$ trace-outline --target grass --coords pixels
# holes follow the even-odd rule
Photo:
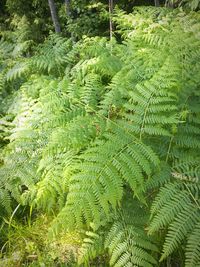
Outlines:
[[[31,222],[30,218],[22,222],[14,220],[4,221],[4,225],[2,228],[2,236],[8,238],[2,244],[0,262],[0,267],[21,267],[19,266],[50,267],[75,266],[79,248],[81,243],[81,238],[80,234],[75,232],[71,233],[63,233],[55,239],[50,238],[48,235],[48,229],[50,225],[53,218],[43,214],[37,215],[37,219],[36,219]]]

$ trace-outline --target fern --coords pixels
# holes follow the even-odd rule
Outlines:
[[[190,236],[193,236],[193,232],[196,226],[199,222],[199,198],[198,200],[199,192],[199,179],[197,178],[197,174],[199,177],[199,172],[195,165],[196,164],[191,164],[181,163],[174,167],[175,171],[171,174],[179,181],[169,184],[161,189],[160,192],[156,198],[151,211],[152,217],[152,221],[149,228],[149,232],[152,233],[158,230],[163,228],[168,227],[168,232],[166,236],[165,241],[163,248],[163,253],[161,259],[162,260],[178,249],[181,244],[186,240],[190,241]],[[187,249],[186,245],[186,266],[196,266],[199,264],[198,260],[192,263],[188,264],[188,255],[191,257],[192,252],[188,254]],[[197,247],[193,246],[194,254]]]
[[[61,37],[52,34],[40,48],[37,54],[32,59],[32,63],[33,67],[35,67],[40,71],[46,72],[48,73],[61,74],[67,61],[67,54],[70,48],[70,44],[71,44],[70,40],[67,40]]]
[[[131,212],[127,213],[128,209],[133,201],[130,194],[127,194],[123,200],[123,204],[124,212],[119,211],[113,216],[110,223],[95,231],[95,225],[93,225],[92,229],[86,233],[86,237],[83,241],[83,244],[81,248],[79,259],[79,263],[87,263],[92,261],[97,262],[100,260],[106,260],[109,255],[110,259],[109,262],[110,266],[154,266],[156,263],[154,256],[150,254],[152,253],[156,254],[158,250],[157,247],[152,239],[148,237],[143,229],[145,222],[146,224],[147,216],[145,215],[146,209],[145,211],[144,207],[139,206],[139,202],[134,201],[134,208]],[[107,254],[103,257],[101,256],[103,251],[107,250]]]
[[[141,227],[145,221],[145,215],[144,211],[138,205],[136,201],[134,204],[135,207],[134,212],[128,213],[124,213],[124,212],[115,218],[115,221],[110,230],[106,238],[105,245],[108,249],[110,256],[110,266],[153,266],[157,264],[155,258],[151,254],[151,252],[157,252],[158,250],[156,246],[150,238],[146,235],[145,231]]]
[[[192,15],[184,11],[145,7],[134,9],[134,13],[128,15],[124,13],[115,18],[118,33],[122,35],[122,41],[119,45],[114,39],[109,43],[106,38],[95,37],[82,39],[72,47],[71,41],[52,34],[38,49],[32,57],[9,62],[7,51],[1,58],[1,88],[4,95],[6,87],[16,91],[13,103],[7,111],[7,116],[2,115],[1,134],[3,153],[0,170],[1,178],[0,190],[5,197],[0,199],[0,205],[10,213],[13,200],[56,215],[49,233],[58,234],[61,229],[70,230],[76,228],[86,233],[79,260],[80,264],[96,263],[114,266],[158,266],[157,260],[159,252],[153,238],[147,235],[146,227],[151,235],[156,235],[159,231],[159,246],[163,242],[162,261],[177,253],[185,252],[185,266],[199,266],[199,246],[198,242],[199,218],[199,125],[199,74],[199,14]],[[2,63],[6,58],[6,64]]]
[[[130,104],[126,104],[126,109],[131,112],[133,112],[133,115],[130,113],[124,116],[128,119],[133,122],[132,130],[141,137],[146,133],[152,135],[169,135],[170,133],[166,130],[164,126],[178,123],[178,119],[176,113],[177,108],[174,102],[176,101],[176,96],[171,90],[176,89],[175,79],[176,73],[174,68],[173,73],[174,77],[170,77],[171,73],[171,69],[169,74],[167,74],[168,64],[172,67],[171,61],[169,64],[167,59],[161,70],[150,80],[143,83],[145,84],[137,84],[135,90],[129,94],[131,94]],[[164,79],[166,79],[168,84],[165,83],[164,88],[162,88],[162,84]],[[155,87],[158,86],[159,90]],[[166,89],[170,88],[170,90]]]
[[[130,134],[115,127],[112,127],[113,134],[106,135],[106,141],[99,144],[87,150],[84,154],[80,156],[80,160],[84,162],[77,165],[77,174],[73,175],[70,181],[71,186],[70,187],[66,205],[63,209],[58,217],[59,222],[65,214],[70,214],[69,220],[66,225],[68,227],[75,225],[73,224],[81,225],[84,221],[88,224],[93,221],[98,225],[101,217],[103,216],[109,217],[110,208],[116,209],[122,198],[123,194],[123,184],[128,184],[138,198],[143,192],[145,178],[144,173],[148,176],[151,174],[152,169],[152,165],[157,165],[159,162],[156,156],[150,148],[141,143]],[[84,206],[80,204],[84,201]]]
[[[26,75],[26,74],[29,70],[29,66],[27,62],[20,62],[20,63],[18,62],[13,68],[9,69],[9,70],[6,75],[6,78],[8,81],[18,79],[16,78],[21,78]]]
[[[197,266],[197,263],[198,265],[200,260],[199,257],[199,241],[198,243],[199,237],[199,221],[198,223],[193,230],[191,235],[189,236],[187,245],[186,249],[186,266]]]
[[[94,229],[89,230],[91,231],[86,231],[84,236],[83,243],[80,250],[78,261],[79,265],[84,264],[88,264],[93,260],[95,260],[98,256],[98,262],[96,259],[96,263],[97,261],[99,265],[100,264],[100,260],[99,260],[102,255],[102,259],[104,255],[104,232],[102,231],[98,233],[95,232]],[[105,264],[105,261],[103,261],[103,264]]]

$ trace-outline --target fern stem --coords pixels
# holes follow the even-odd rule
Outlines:
[[[97,177],[98,181],[100,177],[102,173],[103,173],[107,166],[109,166],[113,160],[113,159],[118,157],[121,153],[127,149],[130,144],[135,143],[135,140],[134,140],[130,142],[125,145],[124,145],[122,149],[120,149],[120,151],[113,156],[105,165],[103,169],[102,169]]]
[[[86,107],[89,109],[87,110],[90,110],[98,117],[105,120],[106,121],[108,121],[114,125],[118,128],[123,130],[125,132],[132,138],[134,138],[136,137],[132,135],[126,128],[122,127],[116,122],[110,119],[110,118],[98,113],[97,111],[90,106]],[[85,108],[85,104],[84,104],[80,101],[77,99],[76,98],[76,102],[81,105],[81,106]],[[74,100],[74,98],[70,98],[70,97],[68,98]],[[135,140],[134,140],[135,142],[137,141]]]
[[[167,267],[171,267],[171,257],[170,255],[167,259]]]
[[[190,189],[186,183],[184,183],[185,186],[190,195],[197,206],[199,210],[200,208],[200,206],[196,199],[192,193]]]
[[[140,135],[139,139],[142,140],[142,136],[145,123],[145,121],[148,109],[149,109],[150,101],[153,95],[153,93],[152,93],[149,98],[147,104],[147,106],[146,106],[142,121],[142,124],[140,130]]]
[[[172,144],[174,137],[173,135],[170,140],[168,148],[165,162],[167,163],[169,158],[169,155],[171,150]]]
[[[124,227],[124,231],[126,239],[127,239],[130,246],[131,247],[132,246],[131,242],[130,233],[129,234],[128,229],[124,219],[124,214],[123,210],[121,211],[119,211],[119,215],[121,218],[122,226]],[[131,255],[132,258],[132,253],[130,250],[129,252]]]

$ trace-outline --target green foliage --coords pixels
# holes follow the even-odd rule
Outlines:
[[[79,265],[84,264],[89,264],[93,261],[95,264],[95,260],[96,260],[100,266],[101,263],[106,265],[106,260],[104,248],[104,243],[105,235],[104,237],[105,232],[104,231],[100,231],[97,233],[93,230],[95,229],[90,229],[90,231],[86,231],[85,234],[81,248],[80,248],[78,261]]]
[[[55,235],[61,232],[76,229],[85,233],[85,238],[80,253],[79,264],[101,264],[113,266],[158,266],[157,260],[167,260],[176,253],[185,259],[185,266],[191,267],[200,265],[199,244],[199,176],[200,124],[199,63],[200,53],[199,36],[200,18],[198,13],[186,13],[182,10],[156,9],[147,7],[135,9],[133,13],[128,15],[120,11],[115,17],[117,32],[121,35],[122,43],[118,44],[114,38],[110,41],[101,37],[85,38],[75,44],[61,36],[51,35],[30,59],[23,57],[2,67],[2,88],[13,85],[18,89],[2,123],[2,140],[6,138],[10,141],[3,149],[0,189],[4,197],[0,199],[1,210],[10,213],[16,201],[55,215],[49,234]],[[163,252],[157,249],[163,245]],[[7,51],[3,57],[7,59]]]
[[[168,5],[172,4],[170,5],[175,5],[182,6],[186,8],[191,10],[195,10],[199,9],[200,5],[200,1],[198,0],[169,0],[167,1]]]
[[[199,210],[199,169],[198,160],[193,160],[189,165],[189,161],[176,164],[173,169],[172,175],[177,181],[168,184],[161,189],[152,206],[151,212],[152,220],[149,229],[149,233],[154,233],[154,232],[167,227],[168,231],[163,248],[163,253],[161,259],[162,260],[178,249],[185,240],[187,240],[186,251],[186,262],[185,266],[197,266],[199,263],[199,256],[197,252],[199,248],[199,244],[195,241],[197,237],[196,232],[198,228],[200,215]]]
[[[106,32],[108,32],[108,17],[109,19],[107,3],[104,1],[95,1],[71,0],[70,5],[69,15],[66,22],[66,9],[64,5],[61,8],[59,13],[61,20],[61,22],[65,23],[66,27],[67,33],[71,33],[72,38],[80,40],[84,35],[90,36],[101,35],[105,35]]]
[[[17,218],[12,218],[12,220],[7,221],[5,220],[4,224],[1,230],[4,235],[7,236],[8,240],[2,240],[1,238],[1,243],[5,242],[2,247],[1,253],[0,264],[1,267],[8,266],[31,266],[38,267],[44,265],[49,267],[54,266],[60,267],[61,266],[76,266],[75,262],[76,258],[77,251],[80,246],[81,238],[79,234],[73,231],[73,234],[63,233],[61,238],[54,240],[48,238],[47,234],[48,228],[52,218],[47,216],[43,214],[37,214],[37,218],[32,214],[28,214],[25,218],[26,222],[24,223],[20,222]],[[4,250],[7,253],[3,255]]]
[[[87,231],[81,249],[80,248],[79,264],[84,263],[88,263],[95,259],[97,260],[98,255],[98,263],[103,261],[105,265],[108,260],[108,256],[110,258],[109,262],[109,266],[119,266],[117,267],[126,266],[154,266],[157,262],[155,258],[147,250],[156,253],[158,250],[153,240],[147,236],[145,232],[141,226],[145,227],[144,226],[147,220],[147,211],[144,206],[140,206],[139,201],[134,201],[134,209],[132,210],[128,209],[131,207],[133,201],[130,195],[128,197],[126,196],[122,212],[115,214],[112,219],[113,221],[97,231],[96,233],[95,229],[96,225],[93,225],[93,231]],[[102,253],[106,251],[107,251],[106,256]]]
[[[61,74],[67,61],[67,52],[68,54],[70,47],[71,49],[71,44],[70,40],[67,40],[59,36],[54,35],[50,35],[48,39],[39,48],[36,54],[32,59],[32,60],[33,67],[35,72],[36,68],[39,72],[44,72],[56,74],[56,73]]]
[[[65,222],[66,227],[74,226],[74,224],[81,226],[83,221],[88,224],[92,221],[97,225],[101,220],[101,218],[109,218],[111,208],[116,209],[122,198],[123,194],[123,187],[126,183],[132,189],[136,196],[140,197],[143,191],[145,174],[150,177],[152,170],[152,166],[158,164],[158,160],[156,156],[150,148],[141,143],[131,135],[114,127],[112,128],[113,133],[108,135],[105,142],[98,142],[99,144],[90,148],[82,155],[78,158],[84,163],[76,164],[76,174],[71,177],[70,181],[71,185],[67,200],[67,204],[61,212],[58,218],[70,214],[68,218]],[[84,206],[80,205],[84,201]]]
[[[147,212],[144,207],[139,206],[137,202],[134,202],[134,211],[128,211],[129,205],[124,212],[115,218],[115,221],[110,230],[106,238],[105,246],[107,247],[110,255],[110,266],[146,266],[156,266],[157,262],[151,254],[153,252],[157,252],[158,250],[153,241],[148,237],[144,231],[141,226],[145,226],[146,220],[145,215],[146,217]]]

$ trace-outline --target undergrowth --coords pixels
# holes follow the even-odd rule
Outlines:
[[[135,8],[134,13],[128,15],[119,10],[114,18],[117,27],[116,32],[122,37],[122,43],[118,43],[115,38],[111,41],[101,37],[85,38],[74,44],[71,40],[55,35],[50,35],[31,57],[24,56],[14,57],[11,61],[8,55],[13,54],[13,46],[8,47],[6,37],[1,41],[0,48],[3,52],[1,64],[0,92],[9,103],[2,112],[0,135],[2,146],[0,192],[1,217],[2,223],[9,218],[18,203],[54,217],[48,231],[49,237],[61,237],[64,232],[79,232],[83,238],[76,263],[82,266],[107,266],[121,267],[142,266],[176,266],[197,267],[200,263],[199,242],[200,226],[199,201],[200,99],[199,89],[200,81],[199,61],[200,57],[199,33],[200,21],[199,13],[187,13],[180,9],[154,8]],[[30,252],[39,250],[28,234],[28,243]],[[24,226],[16,225],[18,235],[23,236]],[[30,234],[37,240],[33,224]],[[4,246],[5,251],[10,245],[9,240]],[[11,243],[15,236],[15,231],[11,233]],[[10,93],[5,95],[9,87]],[[12,228],[16,227],[13,221]]]

